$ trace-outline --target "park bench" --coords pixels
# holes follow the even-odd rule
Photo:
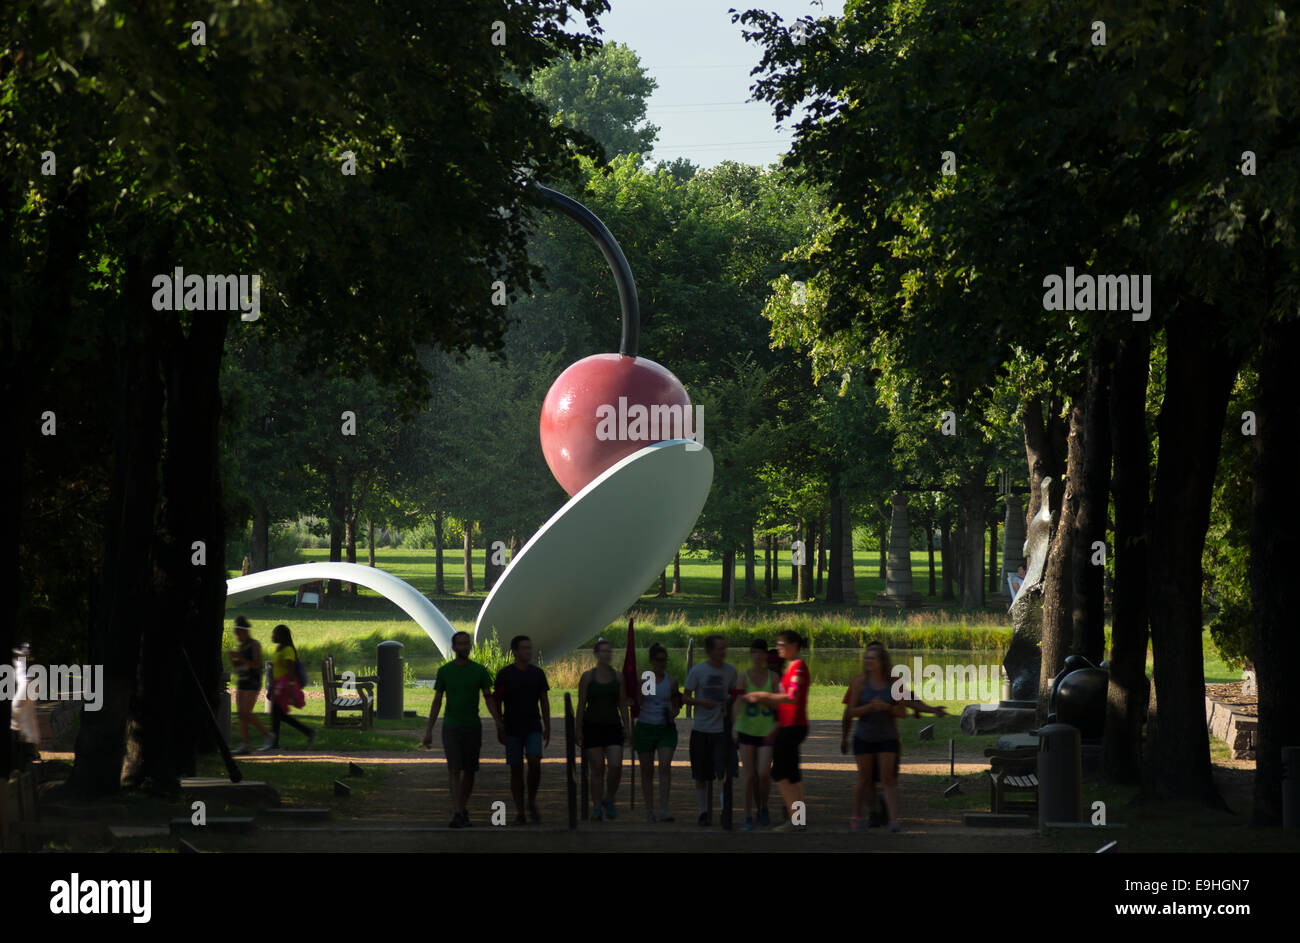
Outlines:
[[[294,604],[295,609],[309,604],[320,610],[324,596],[323,589],[323,581],[318,580],[303,584],[299,587]]]
[[[377,679],[372,676],[359,676],[349,685],[338,677],[332,655],[327,655],[322,662],[322,672],[325,702],[325,716],[324,727],[337,728],[358,726],[350,721],[340,721],[339,713],[345,711],[360,711],[359,726],[361,730],[370,730],[373,724],[374,683]]]
[[[1037,774],[1037,747],[1023,747],[1013,750],[986,749],[983,754],[990,759],[990,792],[991,812],[997,814],[1012,812],[1034,812],[1037,808],[1038,781]],[[1028,798],[1009,798],[1008,794],[1028,794]]]

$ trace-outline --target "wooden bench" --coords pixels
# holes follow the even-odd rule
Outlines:
[[[991,812],[995,814],[1014,812],[1033,812],[1037,810],[1038,781],[1037,776],[1037,747],[1024,747],[1013,750],[986,749],[983,754],[990,759],[990,796]],[[1008,798],[1009,793],[1029,794],[1028,798]]]
[[[325,702],[325,715],[324,728],[338,728],[358,726],[350,720],[340,720],[339,713],[345,711],[360,711],[359,726],[361,730],[368,730],[373,728],[374,683],[377,679],[373,676],[359,676],[349,685],[338,677],[332,654],[323,659],[322,672]]]

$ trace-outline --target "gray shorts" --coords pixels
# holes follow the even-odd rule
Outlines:
[[[443,725],[442,730],[442,740],[447,763],[452,770],[473,772],[478,771],[482,737],[482,726],[455,726]]]

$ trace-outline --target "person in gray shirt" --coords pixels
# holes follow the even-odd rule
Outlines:
[[[684,703],[695,708],[694,719],[689,748],[691,770],[696,789],[699,826],[711,825],[711,811],[707,787],[710,780],[721,780],[725,776],[727,764],[733,761],[734,750],[724,737],[724,712],[734,695],[738,677],[736,669],[725,662],[727,648],[725,638],[719,634],[711,634],[704,639],[707,661],[693,667],[686,677]]]

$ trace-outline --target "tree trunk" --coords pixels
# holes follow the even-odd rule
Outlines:
[[[116,395],[114,449],[109,492],[104,511],[101,562],[91,619],[88,651],[90,664],[103,665],[105,698],[100,711],[83,711],[75,749],[75,762],[69,785],[72,792],[89,799],[118,792],[123,775],[126,725],[135,705],[143,628],[161,620],[160,601],[155,589],[154,558],[162,440],[163,388],[158,364],[161,353],[146,321],[135,321],[135,311],[151,313],[149,278],[169,265],[162,257],[150,264],[129,253],[122,306],[132,312],[125,319],[127,336],[111,354],[115,369]]]
[[[845,605],[858,605],[858,596],[855,579],[855,561],[852,535],[853,527],[851,503],[841,495],[841,577],[840,581],[842,600]]]
[[[468,594],[474,592],[473,573],[473,561],[472,557],[473,545],[472,535],[474,523],[468,520],[463,520],[462,527],[464,535],[463,546],[463,564],[464,568],[463,587],[463,593]]]
[[[755,579],[755,548],[754,529],[751,521],[747,528],[747,537],[745,557],[745,578],[744,599],[757,599]]]
[[[825,528],[825,518],[824,514],[819,514],[817,521],[817,564],[815,588],[816,597],[822,598],[824,573],[826,569],[827,558]]]
[[[878,576],[882,583],[882,589],[887,580],[887,563],[888,541],[888,518],[883,523],[878,525],[878,539],[879,553]]]
[[[997,536],[999,523],[995,520],[989,523],[989,579],[988,590],[990,595],[998,592],[1000,588],[1001,555]]]
[[[952,519],[950,514],[944,514],[940,521],[940,532],[941,544],[940,548],[942,568],[943,600],[949,601],[954,599],[953,587],[955,563],[953,549]]]
[[[765,570],[764,568],[764,596],[768,599],[772,599],[772,577],[773,573],[772,558],[772,547],[773,539],[770,534],[765,537],[764,544]]]
[[[975,609],[984,606],[985,576],[984,551],[984,522],[986,518],[984,484],[985,470],[981,468],[972,473],[965,490],[962,512],[964,521],[965,546],[961,548],[964,559],[961,582],[961,605],[965,608]]]
[[[1261,331],[1261,351],[1254,445],[1254,482],[1251,513],[1251,589],[1255,626],[1255,659],[1259,717],[1253,819],[1256,825],[1277,825],[1282,819],[1282,776],[1281,749],[1300,746],[1300,686],[1288,682],[1287,674],[1300,660],[1300,638],[1296,631],[1290,582],[1300,570],[1300,515],[1293,491],[1294,465],[1288,459],[1294,448],[1294,369],[1300,355],[1300,325],[1295,320],[1283,324],[1267,323]],[[1300,776],[1300,770],[1291,769],[1287,776]]]
[[[673,574],[672,593],[675,595],[681,592],[680,575],[680,551],[674,554],[673,569]]]
[[[347,512],[345,491],[336,478],[331,477],[330,482],[331,493],[330,506],[330,550],[329,561],[334,562],[342,562],[345,523]],[[337,599],[342,593],[342,582],[337,579],[329,579],[326,589],[330,598]]]
[[[838,477],[833,475],[830,485],[830,522],[829,535],[830,549],[827,593],[825,598],[828,603],[839,605],[844,604],[843,578],[843,510]]]
[[[504,542],[499,539],[493,539],[487,536],[494,528],[490,526],[484,526],[483,530],[485,537],[485,558],[483,586],[485,592],[492,589],[500,572],[504,570],[504,563],[498,563],[499,555],[504,554]]]
[[[1103,745],[1103,767],[1108,780],[1135,785],[1141,778],[1142,734],[1150,693],[1146,669],[1148,645],[1146,516],[1149,487],[1149,442],[1146,427],[1146,401],[1151,343],[1145,329],[1136,330],[1133,337],[1118,342],[1112,375],[1110,404],[1114,465],[1111,487],[1114,505],[1114,577],[1112,631],[1106,724]]]
[[[660,578],[660,583],[659,590],[657,594],[658,598],[666,598],[668,594],[667,579],[667,569],[666,567],[661,571]]]
[[[1049,549],[1043,576],[1043,619],[1041,637],[1042,660],[1040,674],[1038,711],[1040,720],[1045,720],[1048,713],[1052,681],[1062,666],[1072,640],[1073,624],[1073,570],[1080,485],[1082,478],[1082,461],[1083,410],[1081,404],[1075,403],[1070,406],[1066,480],[1059,518]]]
[[[1174,316],[1166,328],[1167,352],[1165,395],[1157,424],[1159,440],[1157,474],[1150,514],[1149,604],[1158,710],[1149,716],[1145,782],[1153,794],[1195,799],[1217,808],[1225,807],[1212,778],[1204,704],[1202,592],[1202,557],[1226,409],[1238,361],[1224,344],[1225,314],[1196,302]]]
[[[722,574],[720,596],[720,602],[727,604],[731,597],[731,582],[734,578],[735,560],[735,549],[727,548],[722,555]]]
[[[137,708],[128,732],[128,754],[122,782],[171,796],[179,790],[179,776],[195,774],[198,748],[216,749],[208,712],[217,706],[222,665],[220,649],[225,605],[225,531],[219,474],[221,409],[220,366],[229,320],[220,317],[196,319],[184,337],[177,321],[166,322],[168,342],[164,351],[166,440],[163,464],[163,504],[155,558],[155,587],[161,607],[160,616],[142,627]]]
[[[358,514],[350,495],[347,512],[345,519],[345,539],[346,561],[351,564],[356,564],[356,551]],[[345,588],[348,594],[355,598],[359,592],[356,583],[347,583]]]
[[[250,572],[261,572],[270,568],[269,557],[269,509],[265,497],[258,496],[253,499],[253,512],[251,538],[251,567]]]
[[[928,556],[928,572],[929,578],[928,597],[936,597],[936,578],[934,536],[935,522],[931,517],[926,519],[926,540]]]
[[[813,524],[809,519],[800,523],[799,534],[804,546],[803,564],[797,567],[794,577],[795,584],[797,588],[796,601],[801,602],[809,601],[812,597],[812,583],[815,549],[815,542]]]
[[[368,518],[367,521],[367,536],[368,558],[368,564],[371,568],[375,568],[375,543],[374,524],[373,520]]]
[[[1072,650],[1096,665],[1104,658],[1104,565],[1096,563],[1095,543],[1105,543],[1111,457],[1109,410],[1109,373],[1114,354],[1114,343],[1097,340],[1094,345],[1089,366],[1084,406],[1082,438],[1082,471],[1079,487],[1073,567]]]
[[[115,793],[121,786],[124,763],[126,725],[136,703],[143,628],[159,621],[162,612],[155,584],[155,541],[157,530],[164,401],[158,323],[152,322],[151,281],[154,273],[168,269],[168,252],[156,249],[148,259],[127,251],[123,292],[114,323],[104,334],[116,339],[116,347],[108,352],[114,365],[116,421],[109,493],[104,511],[101,562],[91,613],[88,653],[91,664],[103,665],[105,698],[101,710],[83,712],[77,739],[74,768],[69,784],[70,790],[86,799]]]
[[[435,509],[435,595],[441,596],[445,594],[443,544],[444,529],[443,512]]]

